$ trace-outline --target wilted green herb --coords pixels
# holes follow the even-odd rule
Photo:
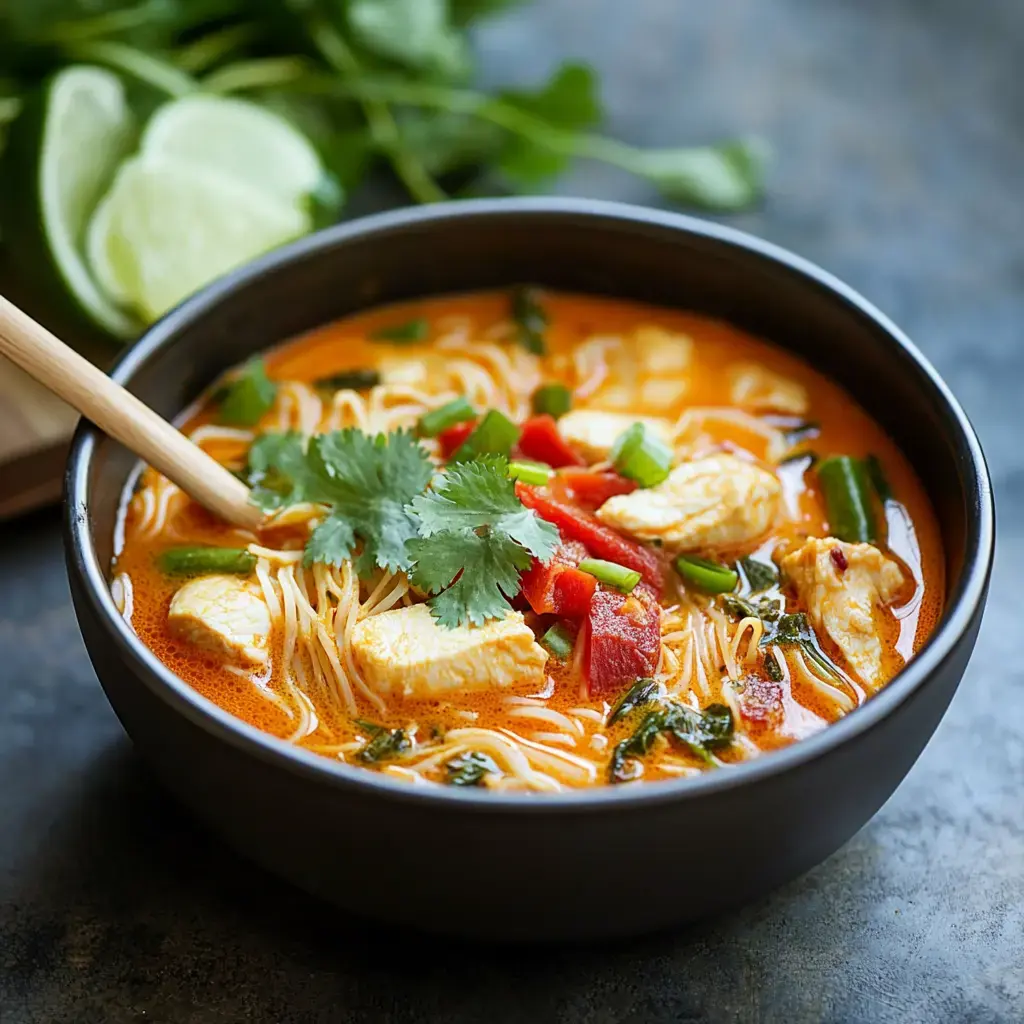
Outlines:
[[[359,751],[357,756],[363,763],[376,763],[380,761],[398,757],[412,748],[412,743],[404,729],[399,728],[390,730],[368,723],[362,722],[361,724],[370,731],[376,730],[366,744]]]
[[[379,385],[382,377],[378,371],[370,369],[356,369],[348,371],[343,371],[333,375],[317,379],[314,383],[315,388],[322,391],[333,392],[341,390],[352,390],[359,391],[368,390]]]
[[[777,584],[779,580],[778,572],[773,565],[750,557],[745,557],[740,560],[739,565],[751,593],[755,594],[769,589]]]
[[[653,678],[639,678],[629,689],[608,716],[607,725],[610,726],[638,708],[653,701],[658,696],[659,686]]]
[[[545,335],[548,324],[548,317],[540,301],[540,294],[536,289],[529,287],[519,287],[513,291],[511,301],[511,313],[517,329],[519,343],[529,352],[539,355],[544,355],[546,351]]]
[[[484,753],[477,751],[469,751],[454,758],[446,763],[447,784],[457,786],[474,786],[482,784],[487,774],[500,774],[498,766],[491,757]]]
[[[734,728],[731,710],[723,704],[710,705],[702,713],[676,702],[667,702],[659,708],[648,712],[632,736],[620,742],[614,749],[609,767],[610,779],[613,783],[630,781],[640,774],[639,767],[630,764],[648,753],[659,736],[667,734],[683,744],[696,756],[708,763],[713,763],[712,751],[728,745],[732,739]]]

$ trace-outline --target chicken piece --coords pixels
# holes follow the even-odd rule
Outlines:
[[[824,630],[840,649],[849,665],[864,683],[874,688],[882,684],[882,649],[875,617],[875,610],[892,602],[903,585],[903,572],[898,564],[867,543],[849,543],[827,537],[811,539],[781,560],[781,567],[786,577],[793,583],[815,629]]]
[[[733,404],[757,412],[773,412],[799,416],[805,415],[810,407],[806,389],[800,384],[772,371],[758,363],[738,363],[730,368],[731,400]]]
[[[667,444],[671,444],[673,436],[673,425],[668,419],[580,409],[570,411],[559,419],[558,425],[561,436],[589,462],[606,461],[618,437],[637,421],[646,425],[653,433]]]
[[[654,325],[641,325],[633,332],[633,340],[635,344],[637,360],[643,375],[652,377],[685,376],[690,366],[693,348],[693,341],[689,336],[673,332]]]
[[[645,541],[660,541],[666,551],[675,553],[741,545],[760,537],[774,521],[779,509],[781,485],[774,475],[756,465],[729,454],[720,454],[684,463],[673,469],[666,480],[657,486],[610,498],[597,511],[597,517],[608,526]]]
[[[426,605],[420,604],[389,611],[365,618],[355,626],[351,640],[354,657],[369,686],[382,695],[394,694],[416,699],[457,698],[460,694],[484,690],[544,686],[547,653],[535,640],[521,613],[511,611],[504,619],[487,621],[483,626],[448,628],[439,626]]]
[[[267,645],[271,631],[271,616],[260,587],[254,583],[232,575],[206,575],[190,580],[175,593],[171,601],[168,616],[168,624],[174,634],[189,643],[227,659],[250,664],[266,664],[268,657]]]

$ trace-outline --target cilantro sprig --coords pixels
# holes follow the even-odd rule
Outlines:
[[[414,562],[411,576],[413,583],[433,595],[430,601],[431,611],[441,625],[452,627],[503,616],[510,608],[509,602],[520,590],[519,573],[530,566],[532,557],[547,561],[552,555],[559,538],[556,528],[522,505],[507,474],[507,459],[492,456],[450,466],[435,482],[431,491],[412,500],[410,510],[416,515],[420,538],[408,541],[407,548]]]
[[[353,557],[357,573],[364,578],[377,567],[407,571],[413,583],[431,595],[431,610],[440,625],[452,628],[504,616],[520,587],[520,574],[534,559],[549,560],[559,539],[557,529],[523,506],[508,475],[508,460],[497,455],[451,465],[438,474],[411,432],[400,430],[373,438],[353,428],[305,439],[296,432],[263,434],[249,451],[247,475],[253,501],[269,512],[301,502],[322,503],[329,512],[314,529],[305,548],[305,562],[338,565]]]
[[[360,576],[369,575],[376,566],[394,571],[410,569],[411,562],[406,543],[418,535],[416,520],[407,505],[426,488],[434,471],[428,457],[411,432],[402,430],[372,437],[352,428],[311,437],[306,445],[299,434],[267,434],[256,440],[249,453],[249,471],[253,500],[267,511],[304,501],[328,505],[328,515],[314,530],[306,546],[305,562],[338,565],[355,555],[355,567]]]

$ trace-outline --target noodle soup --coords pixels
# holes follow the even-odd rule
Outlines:
[[[720,769],[809,736],[871,698],[914,655],[939,618],[944,588],[938,529],[924,493],[903,455],[845,392],[794,357],[716,320],[613,300],[518,289],[403,304],[361,314],[295,339],[226,376],[184,417],[183,431],[247,482],[268,516],[257,535],[217,521],[153,470],[145,467],[124,501],[112,590],[133,630],[165,664],[203,695],[252,725],[314,752],[415,784],[543,791],[680,777]]]

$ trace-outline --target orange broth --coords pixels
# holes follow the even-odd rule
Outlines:
[[[692,406],[729,406],[728,367],[749,360],[804,386],[811,397],[809,416],[820,423],[820,434],[807,445],[822,454],[876,455],[882,462],[896,500],[888,505],[888,552],[898,560],[909,579],[897,603],[879,613],[886,679],[891,678],[925,641],[941,614],[944,594],[943,557],[938,527],[926,494],[906,459],[888,437],[839,385],[825,378],[797,358],[726,323],[691,314],[610,299],[551,293],[543,297],[548,316],[547,353],[539,366],[544,380],[574,385],[571,357],[576,346],[595,335],[627,338],[639,324],[651,324],[690,336],[694,345],[686,395],[663,414],[672,420]],[[291,733],[295,722],[265,696],[267,689],[281,693],[279,635],[271,636],[269,670],[248,674],[232,670],[173,635],[166,622],[170,600],[181,580],[163,575],[154,555],[169,543],[239,546],[233,531],[191,502],[179,501],[165,531],[156,538],[139,534],[140,502],[129,495],[124,509],[123,541],[114,570],[131,587],[126,616],[141,639],[173,671],[207,698],[253,726],[284,739]],[[502,337],[510,303],[505,292],[441,297],[368,311],[322,327],[266,353],[266,368],[271,379],[310,382],[347,369],[376,366],[383,357],[415,360],[433,349],[435,338],[453,324],[471,324],[472,337]],[[341,715],[317,706],[318,726],[300,745],[351,762],[352,755],[337,748],[367,741],[366,728],[353,719],[370,719],[391,729],[417,722],[421,735],[472,723],[474,728],[506,729],[523,736],[524,718],[512,716],[503,690],[463,695],[456,701],[392,701],[385,715],[360,700],[358,716]],[[777,728],[748,731],[744,747],[723,752],[721,761],[738,760],[794,741],[833,721],[840,712],[814,690],[786,679],[783,683],[785,717]],[[785,493],[799,511],[747,549],[723,555],[758,554],[766,560],[782,546],[795,544],[801,537],[828,535],[824,503],[812,473],[790,469],[779,469]],[[534,704],[567,715],[583,707],[607,716],[609,704],[590,700],[577,675],[549,660],[547,682]],[[634,717],[606,730],[593,715],[582,718],[573,753],[597,766],[596,782],[603,782],[610,749],[637,725]],[[432,332],[424,342],[396,345],[369,340],[375,329],[415,318],[428,319]],[[763,440],[739,426],[715,424],[711,431],[722,448],[764,458]],[[704,765],[675,751],[672,770],[662,771],[658,757],[643,765],[645,780],[680,775]],[[216,409],[208,395],[181,423],[186,433],[216,420]],[[278,528],[259,539],[269,547],[301,544],[304,532]],[[228,464],[237,464],[245,446],[217,442],[206,449]],[[822,648],[835,658],[840,656],[827,637],[818,637]],[[853,684],[857,704],[870,694]],[[143,485],[153,480],[153,470],[145,470]],[[710,680],[713,697],[723,681]]]

